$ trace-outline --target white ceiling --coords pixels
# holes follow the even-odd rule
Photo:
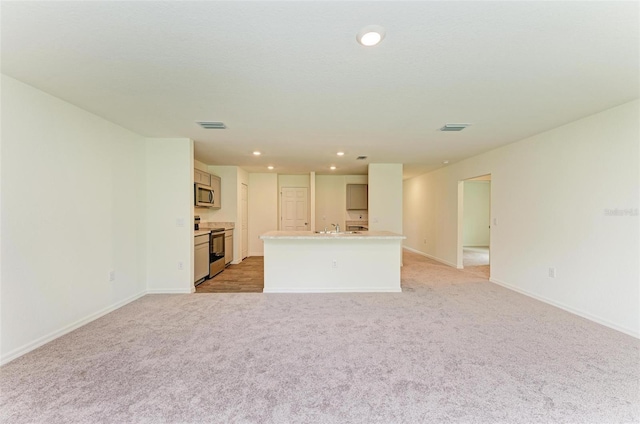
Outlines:
[[[639,88],[639,8],[637,2],[161,2],[5,2],[1,4],[2,72],[68,101],[142,135],[158,137],[189,137],[195,140],[196,158],[209,164],[239,165],[252,172],[265,172],[269,163],[280,173],[328,172],[332,163],[340,174],[366,173],[366,163],[403,162],[407,178],[483,152],[638,98]],[[366,48],[355,42],[356,32],[369,23],[384,26],[387,36],[379,46]],[[203,130],[194,123],[200,120],[224,121],[227,130]],[[438,132],[443,123],[472,123],[464,132]],[[255,148],[264,152],[260,158],[250,154]],[[367,161],[355,161],[356,155],[368,155]],[[347,152],[343,159],[336,156],[338,149]]]

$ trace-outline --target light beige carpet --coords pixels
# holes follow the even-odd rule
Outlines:
[[[473,247],[465,246],[463,249],[463,267],[466,272],[470,272],[489,280],[490,274],[490,270],[489,266],[490,262],[490,251],[488,246]]]
[[[474,266],[489,265],[490,261],[490,251],[488,246],[464,246],[463,249],[463,263],[464,267],[470,266]]]
[[[639,423],[639,340],[494,285],[474,274],[453,269],[413,254],[405,254],[403,273],[403,294],[232,294],[148,295],[114,312],[0,368],[0,423],[619,423]]]

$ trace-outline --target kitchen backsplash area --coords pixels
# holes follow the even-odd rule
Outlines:
[[[354,221],[368,221],[368,211],[347,210],[345,220]]]
[[[232,222],[206,222],[203,220],[201,220],[200,225],[200,229],[224,228],[227,229],[234,229],[236,223]]]

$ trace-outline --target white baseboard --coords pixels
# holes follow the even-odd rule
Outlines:
[[[73,323],[42,337],[39,338],[21,347],[15,349],[9,352],[0,359],[0,365],[3,365],[29,352],[34,350],[43,345],[97,319],[143,296],[148,292],[144,291],[130,297],[115,303],[99,311],[89,315]]]
[[[189,289],[150,289],[146,291],[146,294],[189,294],[194,292]]]
[[[494,278],[490,278],[489,281],[496,284],[519,293],[556,307],[589,320],[626,334],[636,338],[640,338],[640,333],[631,329],[618,325],[608,320],[564,304],[519,288],[511,284],[498,280]]]
[[[426,257],[436,261],[452,267],[457,269],[457,265],[437,257],[428,254],[412,248],[405,246],[402,248],[412,252]]]
[[[271,289],[265,288],[262,293],[369,293],[373,292],[382,293],[395,293],[402,292],[401,288],[383,289],[385,288],[351,288],[329,289],[331,288],[323,289]]]

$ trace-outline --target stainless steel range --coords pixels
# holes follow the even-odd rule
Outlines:
[[[210,253],[209,274],[208,278],[211,278],[221,272],[225,267],[225,228],[212,228],[210,236]]]

